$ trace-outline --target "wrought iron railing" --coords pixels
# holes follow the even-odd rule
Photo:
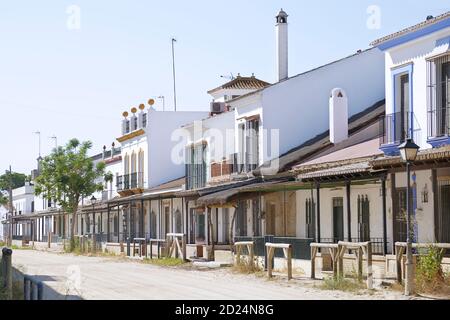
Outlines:
[[[142,188],[144,187],[144,181],[143,177],[144,177],[142,172],[134,172],[134,173],[118,176],[116,186],[118,191],[129,190],[131,189]]]
[[[420,141],[421,135],[421,131],[420,126],[413,112],[395,112],[397,113],[388,114],[380,118],[379,127],[380,145],[391,144],[399,144],[403,142],[408,138],[413,138],[414,141]]]
[[[450,134],[450,107],[439,107],[435,109],[428,111],[427,116],[428,123],[427,128],[427,138],[434,138],[439,137],[446,136]]]

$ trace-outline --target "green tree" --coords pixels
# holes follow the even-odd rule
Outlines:
[[[61,146],[53,150],[53,152],[42,160],[40,174],[35,183],[35,194],[43,196],[48,199],[53,199],[68,214],[72,214],[70,250],[73,251],[75,246],[75,240],[77,213],[81,199],[89,196],[95,192],[103,190],[103,184],[97,180],[110,174],[105,174],[105,162],[99,162],[95,167],[92,160],[87,154],[88,150],[92,147],[92,143],[88,141],[80,143],[77,139],[71,139],[64,148]]]
[[[6,207],[8,203],[8,199],[0,190],[0,208],[1,206]]]
[[[10,174],[8,170],[5,174],[1,175],[0,176],[0,190],[6,191],[9,189],[10,179],[11,181],[11,185],[12,189],[19,188],[23,186],[24,186],[25,182],[27,179],[27,175],[21,173],[13,172]]]

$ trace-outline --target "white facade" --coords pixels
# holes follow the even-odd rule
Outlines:
[[[315,136],[329,129],[329,100],[331,89],[338,87],[346,91],[348,99],[348,113],[349,117],[367,108],[384,99],[384,60],[383,53],[377,49],[370,49],[351,56],[298,75],[236,100],[229,102],[235,111],[236,127],[247,118],[258,116],[260,120],[259,153],[259,164],[274,159]],[[238,137],[236,134],[236,151],[239,151]]]
[[[191,111],[193,112],[181,111],[176,112],[170,111],[157,111],[151,108],[147,112],[145,126],[139,124],[137,128],[130,127],[130,131],[118,139],[121,143],[122,165],[122,175],[127,175],[135,173],[142,174],[139,184],[141,188],[150,188],[161,184],[168,181],[182,177],[185,173],[184,152],[185,136],[180,129],[181,126],[196,120],[204,118],[209,114],[207,112]],[[178,145],[180,153],[175,153]]]
[[[415,143],[419,145],[423,150],[432,146],[428,143],[428,134],[429,130],[428,123],[429,116],[428,112],[432,106],[430,104],[429,87],[427,81],[431,75],[430,70],[427,66],[427,61],[446,53],[448,54],[450,49],[450,27],[447,27],[427,35],[390,48],[386,49],[385,54],[386,108],[386,114],[392,114],[400,111],[399,93],[400,91],[398,79],[400,75],[409,75],[410,79],[409,83],[411,87],[409,95],[410,99],[409,111],[414,113],[413,126],[413,130],[421,132],[414,134]]]

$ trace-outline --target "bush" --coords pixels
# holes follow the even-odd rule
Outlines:
[[[433,246],[428,247],[425,252],[426,253],[420,255],[418,258],[416,270],[416,283],[418,292],[431,293],[441,293],[450,294],[450,280],[448,275],[444,274],[441,263],[441,258],[440,249]]]

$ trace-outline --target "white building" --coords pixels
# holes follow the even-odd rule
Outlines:
[[[348,116],[351,116],[384,99],[384,60],[383,53],[377,49],[368,49],[316,68],[291,77],[284,77],[288,74],[287,67],[287,53],[277,54],[277,65],[282,75],[278,82],[232,100],[227,103],[235,111],[235,151],[246,169],[250,170],[289,151],[314,136],[328,129],[329,122],[328,101],[332,88],[342,88],[346,92],[348,100]],[[287,14],[282,10],[276,17],[277,43],[277,52],[287,52]],[[280,23],[285,25],[280,29]]]
[[[397,167],[397,171],[392,168],[390,176],[393,199],[393,213],[392,213],[394,241],[405,241],[406,237],[405,209],[406,183],[405,169],[399,157],[398,146],[408,138],[413,138],[414,142],[419,145],[421,150],[412,168],[413,179],[412,186],[415,198],[413,222],[414,226],[414,240],[421,242],[450,242],[450,212],[449,208],[450,190],[450,169],[448,165],[448,152],[450,136],[450,12],[435,17],[429,16],[421,23],[374,41],[373,45],[385,52],[386,99],[386,117],[384,121],[384,134],[381,149],[387,157],[373,163],[376,168]]]

